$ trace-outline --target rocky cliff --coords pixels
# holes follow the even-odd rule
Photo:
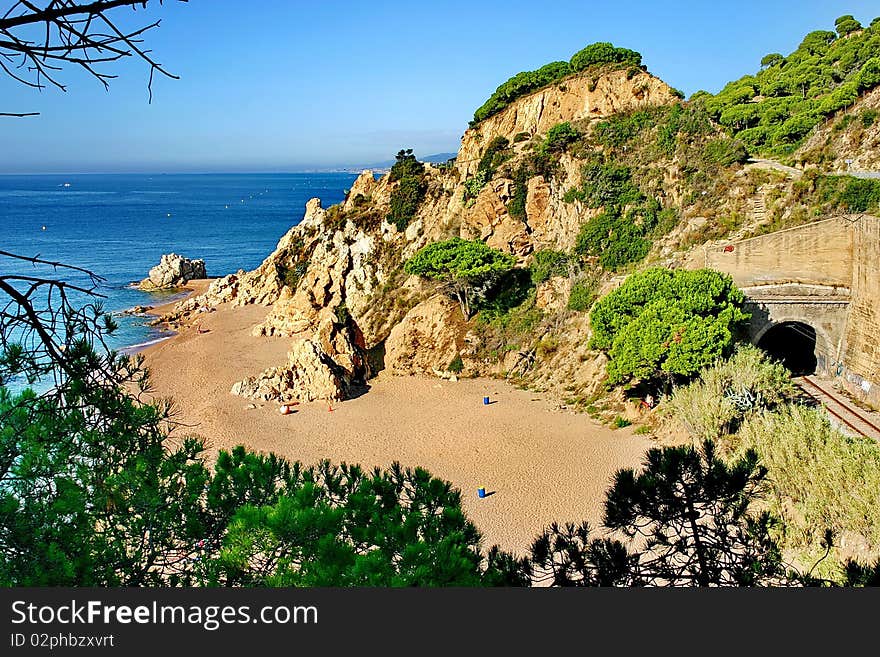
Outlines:
[[[456,166],[463,176],[473,175],[485,147],[494,138],[503,137],[513,142],[517,135],[533,136],[545,133],[560,122],[597,119],[646,107],[675,103],[679,99],[673,90],[663,81],[646,72],[636,69],[627,69],[583,74],[567,78],[555,84],[524,97],[464,133],[456,161]]]
[[[417,209],[401,226],[388,221],[392,198],[401,182],[365,171],[357,178],[343,203],[328,209],[312,198],[301,223],[290,230],[259,268],[214,281],[205,295],[185,301],[166,320],[172,323],[206,306],[260,304],[267,306],[266,319],[252,329],[256,335],[284,336],[292,341],[287,361],[234,385],[233,394],[279,400],[344,399],[377,370],[445,376],[505,376],[554,393],[563,402],[591,409],[604,372],[604,357],[588,348],[590,329],[586,311],[597,296],[620,282],[619,272],[641,261],[675,266],[689,263],[689,251],[702,243],[760,230],[769,222],[794,220],[789,202],[796,198],[795,174],[744,166],[745,150],[707,117],[700,103],[683,103],[668,85],[640,69],[585,72],[525,96],[465,132],[457,159],[452,165],[425,165],[419,181],[423,194]],[[404,273],[403,263],[425,244],[454,236],[479,240],[516,257],[520,267],[498,284],[476,317],[466,322],[457,306],[431,283]],[[606,256],[621,247],[614,239],[642,240],[644,250],[617,263]],[[534,267],[537,252],[550,253],[565,265],[536,276]],[[573,127],[562,146],[547,137],[554,127],[567,122]],[[583,247],[592,238],[606,247]]]

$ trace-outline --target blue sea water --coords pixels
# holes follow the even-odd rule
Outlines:
[[[301,174],[33,175],[0,176],[0,250],[74,265],[93,271],[107,280],[98,291],[106,296],[105,308],[115,314],[138,305],[152,305],[169,301],[167,294],[148,294],[129,287],[132,282],[143,279],[164,253],[174,252],[190,258],[203,258],[211,278],[254,268],[273,250],[279,238],[302,218],[306,201],[318,196],[325,207],[341,201],[356,176],[345,173]],[[147,326],[143,317],[118,316],[120,328],[108,342],[114,348],[138,345],[160,337],[156,329]],[[0,273],[35,273],[31,265],[0,258]],[[86,283],[85,277],[64,275],[72,283]],[[44,269],[35,270],[41,274],[53,273]]]

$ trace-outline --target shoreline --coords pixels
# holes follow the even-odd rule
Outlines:
[[[364,468],[387,467],[396,461],[407,467],[422,467],[462,491],[462,507],[484,537],[484,543],[524,554],[537,533],[554,521],[578,523],[585,520],[600,528],[605,494],[618,468],[639,466],[652,441],[628,428],[613,430],[580,413],[554,410],[554,401],[547,395],[517,388],[504,381],[492,379],[463,379],[453,382],[422,375],[393,376],[384,371],[369,381],[368,391],[358,397],[329,405],[325,402],[300,403],[290,415],[279,414],[279,402],[267,402],[231,395],[233,383],[285,362],[292,338],[254,337],[250,329],[263,320],[270,307],[250,305],[232,308],[225,304],[182,326],[178,334],[142,350],[157,398],[173,398],[179,411],[180,435],[198,435],[205,438],[209,459],[238,445],[312,465],[324,460],[361,464]],[[491,494],[479,499],[477,488],[484,487]],[[493,404],[483,406],[482,397],[491,396]],[[159,314],[168,308],[158,307],[150,312]]]
[[[204,293],[214,278],[194,279],[188,282],[175,293],[171,295],[171,299],[161,304],[151,307],[143,312],[144,316],[160,317],[170,311],[178,304],[190,298]],[[167,327],[163,329],[165,334],[145,342],[123,346],[118,350],[121,355],[132,356],[142,352],[151,347],[176,337],[180,333]],[[138,307],[133,307],[123,312],[129,313]]]

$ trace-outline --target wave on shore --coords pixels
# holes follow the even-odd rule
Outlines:
[[[164,334],[160,337],[144,342],[124,347],[119,350],[120,354],[128,356],[135,354],[151,346],[165,341],[175,336],[177,333],[167,333],[169,334]]]

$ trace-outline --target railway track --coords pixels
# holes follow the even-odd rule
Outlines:
[[[826,410],[830,416],[846,430],[853,433],[880,441],[880,424],[877,420],[866,417],[865,413],[851,404],[837,391],[810,375],[795,378],[795,383],[810,397]]]

